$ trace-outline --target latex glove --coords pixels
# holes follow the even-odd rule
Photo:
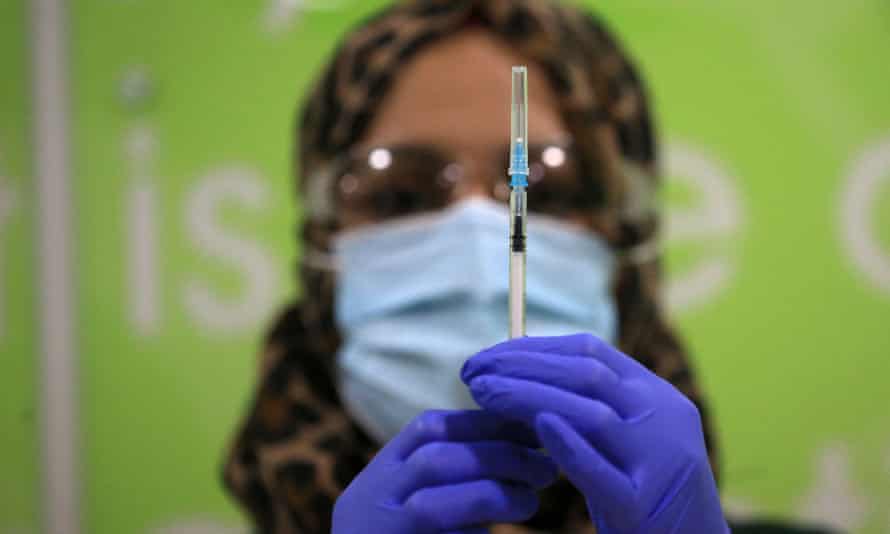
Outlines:
[[[594,336],[582,334],[570,336],[513,339],[483,351],[466,362],[461,374],[478,404],[486,410],[533,425],[543,446],[585,497],[589,513],[601,534],[666,533],[713,534],[728,533],[703,438],[700,415],[695,405],[675,388],[626,355]]]
[[[419,534],[448,532],[466,534],[487,533],[487,523],[524,521],[534,515],[539,504],[535,490],[552,484],[559,470],[551,459],[536,450],[539,446],[534,431],[522,424],[508,421],[494,414],[478,411],[429,411],[420,415],[387,444],[351,483],[334,504],[332,534]]]

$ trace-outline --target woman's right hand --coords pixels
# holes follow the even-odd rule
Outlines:
[[[485,524],[521,522],[533,516],[539,506],[536,491],[552,483],[558,474],[557,466],[549,457],[535,450],[539,447],[533,430],[484,411],[426,411],[416,418],[385,446],[343,492],[334,506],[332,534],[363,534],[369,532],[384,534],[481,534],[489,532]]]

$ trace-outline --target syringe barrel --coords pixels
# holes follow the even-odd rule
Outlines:
[[[526,254],[523,252],[511,252],[509,259],[509,301],[508,305],[509,321],[509,338],[515,338],[525,336],[526,332],[525,315],[526,317],[525,302],[525,286]]]
[[[512,72],[511,127],[510,150],[510,165],[507,172],[510,177],[510,197],[509,274],[509,333],[511,338],[525,336],[525,301],[526,235],[526,189],[528,182],[527,97],[527,72],[525,66],[514,66]]]
[[[526,192],[525,187],[517,186],[511,190],[510,199],[510,230],[509,247],[510,251],[509,260],[509,334],[511,338],[520,337],[525,335],[526,245]]]

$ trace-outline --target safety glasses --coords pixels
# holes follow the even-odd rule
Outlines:
[[[334,219],[340,228],[384,221],[395,218],[440,210],[452,203],[471,194],[484,194],[498,201],[506,202],[509,196],[508,180],[506,176],[508,153],[506,146],[490,152],[488,160],[483,162],[462,160],[458,155],[433,145],[417,144],[405,144],[387,147],[376,147],[350,153],[310,181],[306,208],[310,217]],[[586,166],[569,142],[560,141],[529,146],[528,211],[569,219],[589,213],[598,207],[602,197],[601,184],[584,170]]]

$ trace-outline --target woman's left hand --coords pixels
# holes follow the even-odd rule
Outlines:
[[[601,533],[681,533],[728,534],[704,442],[700,416],[696,406],[671,385],[628,356],[592,335],[582,334],[570,336],[516,338],[478,353],[466,362],[460,375],[482,408],[533,426],[542,444],[572,482],[584,495],[592,519]]]

